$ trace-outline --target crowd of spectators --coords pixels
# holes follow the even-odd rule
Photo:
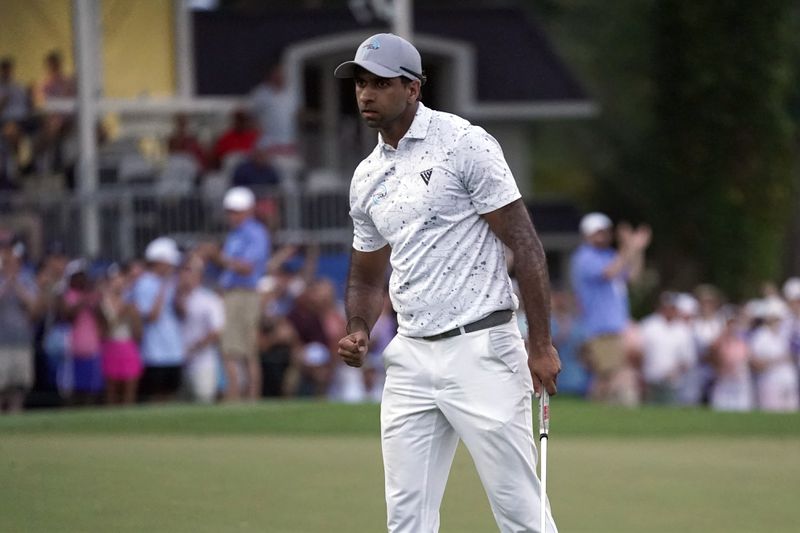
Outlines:
[[[0,406],[4,412],[21,410],[31,389],[56,391],[64,405],[124,404],[182,399],[200,402],[255,400],[259,398],[307,396],[350,402],[379,400],[384,375],[379,353],[397,329],[388,303],[373,337],[371,363],[361,370],[345,366],[336,355],[337,342],[346,332],[339,286],[317,273],[319,250],[316,246],[286,245],[273,249],[268,229],[254,218],[256,198],[248,188],[233,187],[222,199],[230,229],[223,244],[209,241],[182,248],[170,237],[159,237],[147,245],[143,257],[121,264],[99,265],[68,256],[56,245],[35,268],[26,262],[26,245],[9,232],[0,232]]]
[[[798,411],[800,407],[800,278],[789,278],[780,290],[768,283],[760,296],[739,304],[728,302],[718,289],[708,284],[699,285],[691,292],[664,291],[652,313],[637,321],[630,318],[627,287],[641,269],[643,254],[650,241],[650,229],[644,226],[635,229],[622,223],[616,227],[617,248],[611,248],[614,235],[611,219],[600,213],[591,213],[582,220],[580,230],[585,241],[574,253],[571,267],[573,291],[556,290],[553,297],[553,334],[565,369],[559,384],[562,391],[585,396],[600,402],[632,406],[642,403],[681,405],[707,405],[716,410],[743,411],[758,409],[768,411]]]
[[[206,135],[198,135],[197,125],[190,113],[178,112],[172,118],[172,130],[163,138],[156,139],[155,154],[145,155],[141,138],[111,138],[105,121],[98,124],[97,135],[101,183],[122,184],[156,181],[163,190],[188,193],[210,175],[224,175],[224,186],[242,185],[257,189],[280,186],[289,189],[296,188],[303,168],[297,135],[300,107],[296,92],[287,87],[282,65],[276,62],[268,66],[264,77],[231,113],[228,126],[210,128]],[[71,99],[76,97],[75,77],[65,72],[61,52],[53,51],[44,56],[42,79],[27,86],[15,78],[15,63],[12,57],[0,57],[0,190],[24,189],[27,177],[55,177],[69,190],[76,188],[77,134],[72,112],[54,110],[49,104],[55,99]]]
[[[334,353],[345,326],[339,287],[316,275],[317,247],[273,246],[270,236],[280,224],[279,205],[269,191],[296,188],[302,163],[298,140],[299,100],[287,85],[281,63],[273,63],[249,96],[247,107],[233,111],[229,126],[210,142],[201,142],[187,114],[176,114],[166,145],[175,175],[188,173],[192,185],[203,174],[225,168],[228,191],[222,204],[231,230],[225,243],[202,242],[182,249],[167,236],[151,241],[141,259],[101,266],[68,256],[56,245],[34,269],[27,262],[26,244],[11,234],[0,234],[0,410],[21,410],[31,386],[54,389],[67,404],[127,403],[185,398],[208,402],[297,395],[327,397],[345,401],[379,400],[383,381],[381,351],[397,330],[389,299],[372,335],[370,364],[362,369],[347,368]],[[561,392],[588,397],[594,401],[631,406],[646,403],[705,405],[722,410],[797,410],[800,396],[800,278],[787,280],[782,292],[773,289],[742,305],[732,304],[713,285],[701,285],[691,293],[663,292],[653,313],[639,321],[631,320],[626,287],[640,276],[652,234],[647,226],[614,225],[606,215],[593,212],[582,219],[579,230],[584,240],[572,257],[570,287],[553,289],[551,332],[562,359]],[[44,58],[44,79],[26,89],[15,78],[12,58],[0,58],[0,188],[18,188],[21,174],[63,172],[69,179],[71,115],[41,110],[49,99],[75,96],[75,80],[64,72],[62,56],[53,51]],[[250,190],[268,192],[257,199]],[[523,327],[525,313],[517,313]]]
[[[346,327],[339,285],[317,274],[319,251],[316,246],[272,246],[268,229],[254,218],[255,196],[245,187],[233,187],[222,200],[230,229],[224,243],[202,242],[182,248],[169,236],[152,240],[141,259],[99,267],[79,258],[70,258],[56,245],[34,269],[26,263],[26,245],[9,232],[0,232],[0,405],[4,411],[20,411],[31,388],[56,390],[66,405],[115,404],[182,399],[203,402],[253,400],[264,397],[316,397],[348,402],[380,401],[383,381],[382,349],[396,333],[396,322],[387,293],[381,317],[372,332],[369,363],[359,370],[342,364],[335,351]],[[704,283],[690,292],[662,292],[653,311],[639,321],[629,318],[627,285],[637,273],[650,239],[649,228],[619,225],[614,248],[611,219],[597,213],[586,216],[580,228],[586,242],[572,256],[572,288],[553,287],[551,334],[562,359],[559,392],[617,405],[661,404],[691,406],[706,405],[718,411],[797,411],[800,405],[800,278],[789,278],[780,290],[768,284],[762,295],[739,305],[727,301],[719,289]],[[517,315],[524,330],[524,312]]]
[[[44,73],[42,79],[27,88],[15,78],[15,63],[12,57],[0,58],[0,189],[6,190],[19,188],[21,174],[28,173],[48,174],[56,171],[66,171],[69,164],[69,148],[64,141],[73,126],[70,114],[43,112],[43,105],[50,99],[75,97],[75,79],[64,72],[62,55],[57,51],[52,51],[44,57]]]

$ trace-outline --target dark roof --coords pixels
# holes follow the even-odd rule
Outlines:
[[[571,100],[587,100],[586,93],[564,63],[555,53],[542,29],[526,12],[515,8],[427,9],[420,7],[415,10],[415,33],[455,39],[471,43],[477,56],[477,101],[518,102],[541,102]],[[361,26],[347,9],[320,9],[311,11],[299,8],[258,14],[244,14],[220,11],[194,13],[194,34],[198,94],[204,95],[237,95],[246,93],[261,80],[266,66],[275,59],[286,46],[296,42],[327,35],[360,30],[377,32],[388,31],[386,26]]]

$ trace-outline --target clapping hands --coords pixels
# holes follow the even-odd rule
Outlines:
[[[620,248],[628,250],[632,252],[643,252],[649,245],[652,238],[652,231],[649,225],[644,224],[634,228],[628,222],[623,222],[617,225],[617,238]]]

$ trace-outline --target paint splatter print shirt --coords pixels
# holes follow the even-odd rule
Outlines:
[[[390,293],[393,305],[398,314],[398,330],[402,335],[417,337],[433,335],[476,321],[497,310],[516,309],[518,303],[507,274],[504,247],[480,215],[493,211],[520,198],[520,193],[497,141],[484,130],[457,116],[428,109],[420,103],[412,125],[395,149],[379,139],[376,148],[356,169],[350,187],[350,212],[354,225],[353,249],[365,252],[375,251],[388,244],[391,248],[391,266]]]

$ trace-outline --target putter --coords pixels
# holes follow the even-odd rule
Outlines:
[[[549,409],[549,395],[542,385],[541,393],[539,400],[539,417],[540,461],[540,482],[541,486],[540,503],[540,532],[546,533],[546,520],[547,498],[546,492],[547,476],[547,450],[550,414]]]

